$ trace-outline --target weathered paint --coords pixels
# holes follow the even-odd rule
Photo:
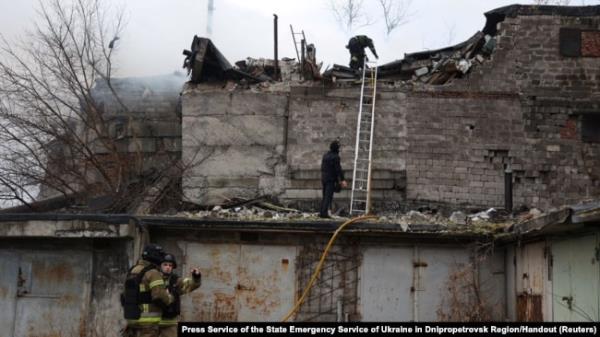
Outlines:
[[[545,240],[532,243],[528,243],[516,248],[516,277],[515,281],[516,289],[516,319],[519,321],[541,321],[550,319],[550,311],[547,309],[551,294],[551,286],[548,280],[548,253]]]
[[[238,321],[280,321],[294,305],[295,291],[295,270],[294,266],[297,253],[296,246],[274,246],[242,245],[238,288],[238,300],[239,306]]]
[[[471,270],[467,270],[469,262],[469,251],[466,249],[434,247],[424,247],[419,250],[419,261],[427,267],[421,267],[421,284],[418,289],[419,291],[418,321],[434,321],[438,320],[438,310],[445,309],[452,304],[450,295],[447,290],[453,280],[454,275],[471,272]]]
[[[86,321],[90,298],[89,287],[91,283],[91,253],[84,251],[58,250],[49,251],[43,250],[34,251],[28,250],[18,251],[0,251],[2,258],[2,267],[7,267],[9,277],[0,279],[0,288],[7,289],[2,306],[3,311],[1,321],[3,321],[2,337],[86,336],[87,332]],[[14,321],[8,321],[12,316]]]
[[[185,246],[185,254],[184,269],[199,266],[203,275],[203,282],[201,288],[182,298],[182,311],[184,320],[203,321],[278,321],[293,307],[295,292],[295,262],[297,251],[296,246],[251,245],[235,244],[204,244],[187,242]]]
[[[17,288],[18,267],[18,255],[13,252],[5,250],[0,250],[0,332],[0,337],[12,337],[13,324],[15,320],[15,311]]]
[[[552,243],[553,269],[553,317],[554,321],[599,321],[599,296],[600,274],[599,263],[597,255],[598,243],[597,234],[580,237],[573,237]]]
[[[364,250],[363,263],[361,270],[361,312],[363,321],[435,321],[439,319],[437,311],[451,304],[448,289],[454,273],[459,272],[469,264],[469,250],[465,248],[458,248],[430,246],[414,246],[412,247],[368,248]]]
[[[506,318],[510,321],[516,321],[516,300],[517,296],[516,289],[516,258],[515,253],[516,249],[514,246],[510,246],[505,249],[505,259],[506,283],[505,287],[506,299]]]
[[[493,252],[484,259],[479,258],[479,294],[485,299],[484,304],[487,312],[492,316],[487,320],[498,321],[502,321],[507,319],[506,311],[507,299],[506,285],[507,279],[505,250],[500,249]]]
[[[406,321],[411,320],[413,315],[411,290],[413,273],[412,259],[413,247],[383,248],[365,248],[363,255],[363,263],[361,269],[360,293],[362,321]]]
[[[238,310],[236,296],[239,278],[238,274],[241,246],[237,244],[209,244],[186,242],[181,244],[184,248],[186,258],[182,262],[181,270],[186,271],[193,267],[199,267],[202,274],[202,286],[193,292],[182,297],[182,315],[184,320],[193,321],[236,321]]]

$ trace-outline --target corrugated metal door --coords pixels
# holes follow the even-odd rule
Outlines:
[[[590,235],[582,237],[570,238],[563,241],[555,241],[552,245],[553,267],[553,321],[599,321],[599,293],[600,275],[599,262],[597,258],[597,252],[598,242],[597,235]]]
[[[184,320],[203,321],[278,321],[292,308],[295,297],[295,267],[297,251],[296,246],[278,246],[187,243],[185,247],[185,262],[183,267],[185,271],[194,266],[200,267],[203,277],[202,285],[198,290],[182,297],[182,311]]]
[[[92,263],[91,253],[83,251],[20,251],[2,252],[0,263],[1,270],[0,291],[6,297],[0,302],[1,327],[1,336],[19,337],[60,336],[85,336],[87,327],[85,320],[87,316],[88,308],[90,301],[91,267]]]
[[[412,304],[411,291],[413,272],[413,247],[404,248],[369,248],[364,251],[361,269],[361,281],[360,294],[362,321],[412,321]]]
[[[12,337],[13,335],[17,288],[18,262],[18,257],[15,253],[4,250],[0,250],[0,337]]]

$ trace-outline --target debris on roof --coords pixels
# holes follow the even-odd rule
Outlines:
[[[191,50],[184,50],[183,53],[186,56],[183,67],[187,69],[189,74],[191,74],[191,82],[196,83],[212,81],[221,81],[229,79],[239,80],[243,79],[255,82],[260,82],[264,80],[247,73],[239,70],[233,67],[216,47],[210,39],[194,36],[191,46]]]
[[[495,37],[489,35],[485,35],[481,32],[477,32],[475,35],[466,41],[453,46],[435,50],[406,54],[404,59],[386,64],[379,67],[378,73],[380,78],[396,79],[407,81],[409,80],[429,84],[437,85],[444,84],[456,77],[461,77],[470,72],[473,67],[484,62],[494,50],[495,44]]]

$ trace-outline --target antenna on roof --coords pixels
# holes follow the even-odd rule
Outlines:
[[[215,9],[214,4],[214,0],[208,0],[208,6],[207,19],[206,34],[208,38],[212,38],[212,30],[213,14]]]

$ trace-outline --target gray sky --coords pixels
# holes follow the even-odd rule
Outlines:
[[[346,32],[337,24],[329,6],[329,0],[214,0],[215,6],[212,40],[231,63],[250,57],[273,58],[273,12],[279,15],[279,57],[296,57],[289,27],[291,23],[298,30],[304,30],[307,40],[316,46],[318,60],[323,62],[323,69],[332,63],[347,64],[349,56],[345,46],[349,37],[358,34],[367,34],[373,39],[382,63],[402,58],[405,53],[438,48],[461,42],[483,28],[485,21],[484,12],[499,7],[515,3],[515,0],[412,0],[410,22],[396,29],[390,36],[386,36],[382,19],[373,25]],[[208,0],[106,0],[113,8],[124,7],[128,21],[124,34],[121,38],[117,56],[118,76],[143,76],[164,74],[179,70],[183,61],[182,50],[189,49],[194,34],[206,37],[206,25]],[[0,32],[10,39],[25,39],[24,32],[34,19],[38,0],[0,0]],[[364,0],[366,7],[371,10],[373,18],[377,16],[376,0]],[[574,0],[571,4],[580,4],[582,0]],[[532,3],[527,0],[520,3]]]

